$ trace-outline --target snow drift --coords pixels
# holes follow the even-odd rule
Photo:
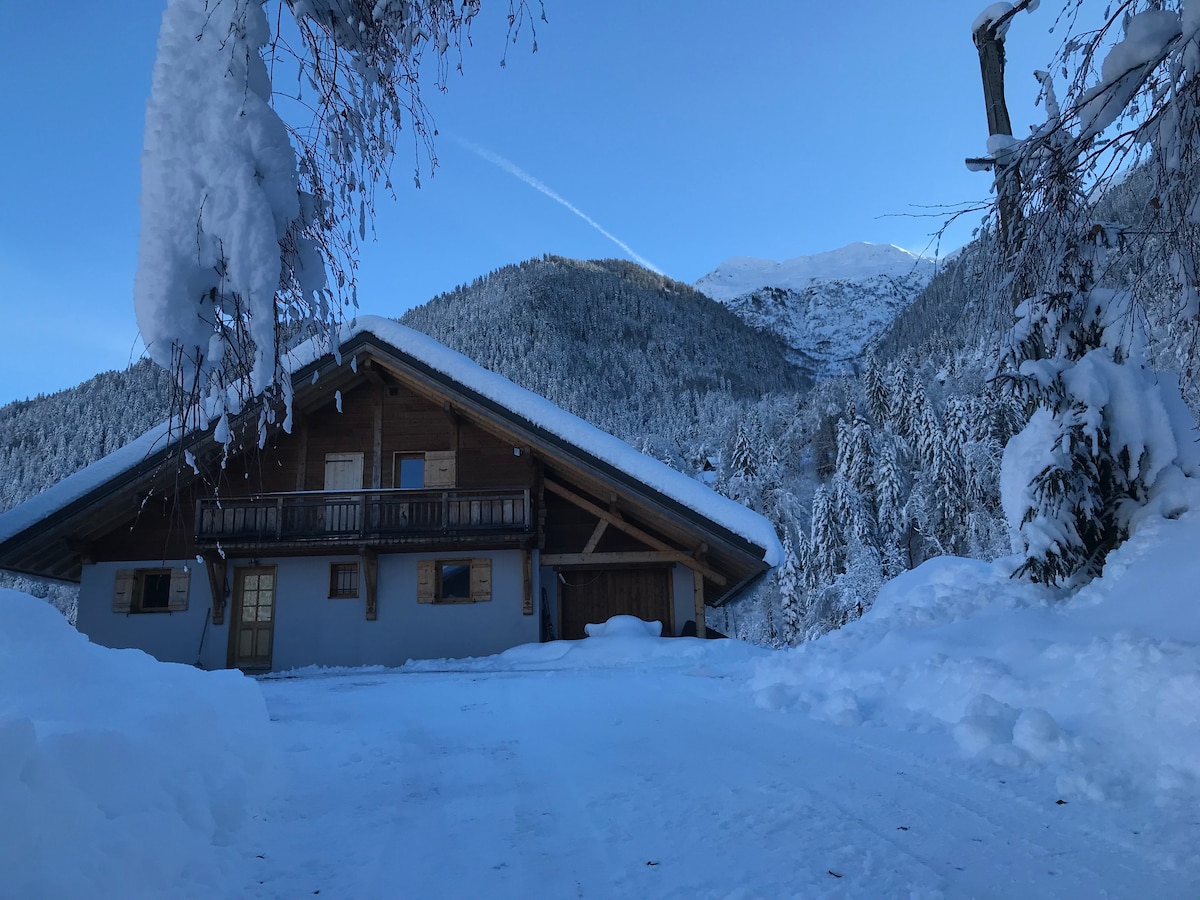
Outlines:
[[[1194,803],[1200,795],[1200,615],[1193,589],[1200,580],[1200,512],[1175,520],[1149,517],[1130,540],[1111,554],[1102,576],[1068,600],[1045,588],[1011,579],[1012,559],[989,563],[946,557],[934,559],[887,584],[864,618],[818,640],[761,661],[753,682],[761,706],[796,709],[843,726],[880,725],[918,731],[943,730],[966,756],[1006,768],[1049,771],[1062,796],[1117,801],[1151,799],[1160,806]]]
[[[110,650],[90,643],[44,601],[10,590],[0,590],[6,624],[0,635],[0,823],[0,897],[225,897],[244,881],[236,841],[269,792],[265,777],[271,769],[265,704],[257,685],[239,672],[202,672],[186,666],[160,663],[138,650]]]

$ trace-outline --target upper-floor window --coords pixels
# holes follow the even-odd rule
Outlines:
[[[425,488],[425,454],[411,454],[395,453],[393,484],[396,488],[412,490],[419,490]]]
[[[452,451],[429,451],[422,453],[399,452],[394,454],[392,487],[408,490],[437,489],[455,487],[457,482],[456,453]]]

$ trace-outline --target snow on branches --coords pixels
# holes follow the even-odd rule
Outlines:
[[[290,335],[317,336],[330,343],[344,310],[357,307],[355,284],[358,241],[365,239],[373,214],[376,185],[392,188],[389,174],[402,129],[411,131],[419,176],[423,158],[433,167],[433,130],[418,84],[424,56],[432,54],[437,66],[436,88],[444,89],[449,59],[481,8],[475,0],[170,0],[163,17],[147,115],[142,168],[142,223],[134,297],[139,328],[151,358],[175,374],[183,400],[176,405],[199,425],[221,416],[220,436],[229,441],[228,420],[260,398],[259,441],[265,440],[265,425],[290,406],[290,388],[279,358]],[[526,0],[509,0],[509,38],[530,18]]]
[[[1099,574],[1109,552],[1127,538],[1137,519],[1149,510],[1175,514],[1186,508],[1194,491],[1181,489],[1200,475],[1194,421],[1183,405],[1175,379],[1145,365],[1145,319],[1135,292],[1113,283],[1109,270],[1129,240],[1139,240],[1142,255],[1165,255],[1182,291],[1181,318],[1194,320],[1197,311],[1196,268],[1200,189],[1194,169],[1200,142],[1200,57],[1195,49],[1200,3],[1127,1],[1110,8],[1099,30],[1067,40],[1061,59],[1064,73],[1076,67],[1063,102],[1057,100],[1049,73],[1037,72],[1047,111],[1047,121],[1006,151],[1022,223],[1019,242],[1005,247],[1004,278],[997,293],[1017,300],[1017,322],[1008,337],[999,375],[1025,404],[1030,423],[1006,447],[1001,479],[1002,500],[1012,531],[1014,549],[1025,557],[1016,573],[1053,584],[1077,585]],[[1134,167],[1144,163],[1152,174],[1150,227],[1140,236],[1100,219],[1096,203]]]

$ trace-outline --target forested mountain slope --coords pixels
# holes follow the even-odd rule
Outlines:
[[[621,260],[582,261],[548,257],[506,267],[407,312],[400,320],[637,446],[677,464],[681,440],[715,445],[711,428],[740,404],[758,402],[763,396],[795,393],[809,381],[786,361],[786,348],[776,336],[758,332],[721,305],[685,285]]]
[[[33,399],[13,402],[0,409],[0,513],[36,494],[70,474],[112,452],[166,418],[169,395],[169,380],[165,371],[145,359],[122,371],[104,372],[75,387]]]

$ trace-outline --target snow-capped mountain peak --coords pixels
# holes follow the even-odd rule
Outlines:
[[[894,245],[857,242],[833,251],[798,257],[781,262],[747,257],[732,257],[695,283],[694,288],[727,306],[754,328],[777,333],[792,349],[792,361],[813,374],[834,374],[852,368],[856,359],[884,334],[897,314],[914,300],[935,272],[935,263]]]
[[[732,257],[695,283],[694,287],[714,299],[726,301],[766,286],[788,290],[802,290],[814,281],[856,281],[877,277],[901,278],[916,272],[922,272],[926,281],[934,269],[934,261],[916,255],[895,245],[857,242],[835,250],[779,261],[749,257]]]

